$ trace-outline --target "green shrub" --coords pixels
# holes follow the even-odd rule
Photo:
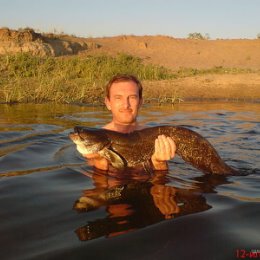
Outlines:
[[[193,33],[189,33],[188,35],[188,39],[204,40],[206,40],[210,39],[210,37],[208,33],[204,34],[206,35],[204,36],[200,33],[195,32]]]

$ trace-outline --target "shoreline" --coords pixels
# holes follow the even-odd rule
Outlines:
[[[159,102],[155,100],[148,99],[144,99],[144,101],[143,105],[149,105],[153,106],[158,105],[158,106],[169,105],[190,104],[208,104],[206,103],[213,104],[221,103],[236,104],[260,104],[260,99],[238,99],[218,98],[187,98],[184,100],[173,103],[169,101],[167,102]],[[76,106],[95,107],[105,107],[104,103],[103,102],[95,103],[83,103],[77,102],[65,103],[57,103],[52,101],[36,102],[21,102],[15,101],[13,102],[0,102],[0,105],[6,105],[10,106],[24,104],[22,105],[29,104],[38,105],[47,104]]]
[[[172,71],[167,68],[156,65],[145,65],[141,59],[124,54],[118,55],[116,57],[104,56],[93,56],[81,58],[77,57],[63,58],[41,58],[26,54],[12,56],[0,57],[1,64],[0,68],[1,72],[0,83],[0,103],[13,103],[17,102],[26,103],[42,103],[47,102],[60,103],[90,103],[99,104],[103,103],[104,97],[104,87],[107,81],[114,75],[119,73],[124,74],[126,73],[136,75],[141,81],[144,87],[143,94],[144,98],[149,102],[154,101],[159,104],[166,103],[175,103],[192,100],[192,101],[215,100],[258,102],[260,99],[260,70],[248,70],[221,68],[213,68],[205,70],[191,69],[181,69],[177,71]]]
[[[240,74],[213,74],[199,75],[169,80],[155,81],[148,81],[144,82],[144,89],[147,90],[147,93],[151,93],[159,99],[162,99],[166,97],[171,98],[177,102],[180,100],[184,100],[184,102],[191,101],[196,101],[200,102],[207,101],[217,101],[240,102],[254,102],[258,103],[260,100],[260,73],[242,73]],[[149,95],[145,95],[145,98],[154,98]]]

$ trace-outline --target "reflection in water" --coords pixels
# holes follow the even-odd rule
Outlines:
[[[85,225],[80,227],[75,231],[79,239],[83,241],[91,240],[103,236],[110,237],[125,233],[151,225],[166,219],[170,219],[185,215],[204,211],[212,208],[207,203],[203,194],[204,192],[211,193],[217,185],[222,184],[227,182],[224,176],[216,176],[210,175],[196,178],[197,187],[191,190],[178,188],[168,185],[167,174],[164,172],[157,172],[147,181],[113,179],[109,176],[96,171],[93,175],[94,188],[84,190],[82,196],[74,203],[74,209],[80,213],[92,211],[101,208],[105,208],[107,215],[103,218],[99,218],[89,222]]]

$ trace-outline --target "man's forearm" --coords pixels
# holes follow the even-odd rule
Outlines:
[[[104,171],[108,170],[109,167],[108,162],[107,160],[99,155],[93,155],[91,156],[83,156],[86,158],[89,165],[99,169],[102,170],[106,170]]]

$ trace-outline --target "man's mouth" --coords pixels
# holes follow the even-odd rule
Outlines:
[[[128,110],[120,110],[120,112],[125,113],[132,113],[132,110],[130,109],[126,109]]]

